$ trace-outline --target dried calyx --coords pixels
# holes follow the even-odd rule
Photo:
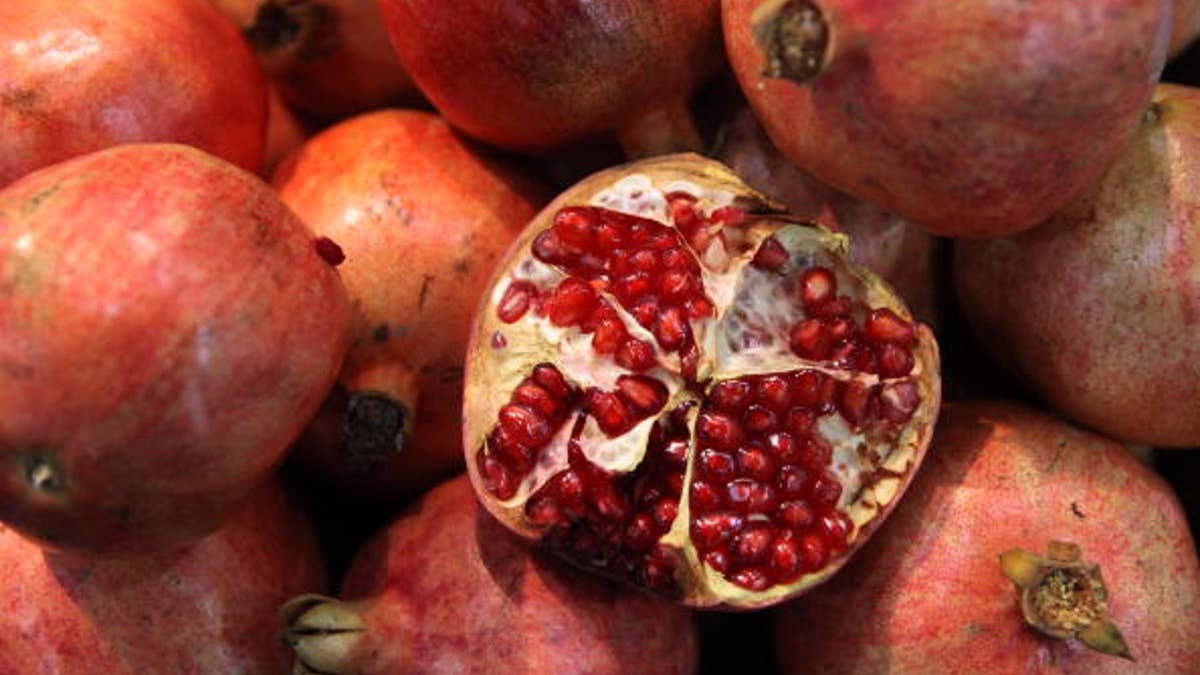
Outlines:
[[[846,262],[846,238],[783,214],[721,165],[690,154],[651,159],[599,173],[566,192],[533,221],[502,263],[479,313],[467,365],[465,446],[473,480],[487,507],[513,530],[551,547],[578,565],[650,588],[690,605],[747,608],[769,605],[807,589],[832,574],[880,522],[908,482],[926,447],[939,401],[937,347],[928,329],[914,322],[899,298],[879,278]]]
[[[1002,571],[1020,590],[1020,605],[1026,622],[1041,633],[1061,639],[1076,639],[1093,650],[1132,660],[1132,656],[1119,630],[1108,616],[1107,591],[1102,580],[1099,566],[1083,564],[1081,548],[1073,543],[1051,541],[1044,557],[1020,548],[1009,550],[1000,556]]]

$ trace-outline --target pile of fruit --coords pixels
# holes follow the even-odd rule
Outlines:
[[[6,0],[0,4],[0,567],[0,672],[17,674],[790,673],[1200,673],[1200,74],[1200,0],[921,1],[783,0],[490,1],[455,0]]]

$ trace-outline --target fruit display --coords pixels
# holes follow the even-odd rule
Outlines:
[[[1091,674],[1200,675],[1200,3],[1193,0],[889,0],[645,0],[533,2],[526,0],[6,0],[0,4],[0,566],[0,674],[405,675],[412,673]]]

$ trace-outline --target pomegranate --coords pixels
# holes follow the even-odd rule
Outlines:
[[[306,140],[308,135],[303,125],[281,99],[276,89],[272,87],[270,91],[265,152],[264,176],[268,176],[283,158]]]
[[[298,111],[321,120],[334,120],[399,103],[413,103],[420,100],[420,94],[395,57],[374,0],[210,0],[238,25],[270,78],[281,88],[284,100]]]
[[[482,153],[458,137],[442,119],[427,112],[390,110],[364,114],[319,133],[279,167],[272,180],[282,199],[316,232],[339,242],[348,259],[339,269],[356,309],[356,335],[340,378],[344,391],[337,392],[324,413],[326,432],[315,428],[301,451],[320,472],[361,496],[396,500],[410,497],[462,469],[461,430],[462,372],[472,314],[497,259],[544,202],[544,190],[512,166]]]
[[[846,233],[853,243],[850,260],[879,274],[897,290],[917,319],[936,326],[938,310],[938,285],[936,281],[938,239],[911,223],[822,184],[788,162],[778,151],[757,122],[749,108],[742,108],[733,115],[722,129],[715,157],[730,167],[750,185],[782,201],[791,213],[820,221],[832,229]]]
[[[344,288],[327,258],[332,242],[317,240],[261,180],[213,156],[183,145],[133,144],[108,149],[38,170],[0,191],[0,425],[0,520],[49,545],[116,555],[181,545],[216,527],[271,472],[333,382],[346,348],[350,311]]]
[[[1195,673],[1200,656],[1200,567],[1183,512],[1171,488],[1119,444],[1018,404],[978,400],[945,404],[927,461],[887,526],[835,580],[800,600],[782,607],[776,616],[776,639],[784,672],[878,673],[883,672],[1062,673],[1097,675],[1105,673]],[[1132,662],[1086,648],[1089,618],[1104,616],[1104,607],[1136,661]],[[1039,628],[1027,625],[1022,615],[1039,607],[1056,609],[1032,617]],[[1050,637],[1049,629],[1077,637]],[[1021,589],[1005,576],[1015,572]]]
[[[600,3],[581,0],[551,3],[479,0],[378,0],[390,38],[398,58],[427,97],[452,125],[490,144],[525,152],[545,152],[584,140],[615,136],[630,155],[640,156],[699,147],[700,141],[686,106],[690,94],[721,62],[718,0],[645,0],[641,2]]]
[[[486,506],[513,530],[554,549],[578,565],[641,585],[691,606],[762,607],[794,595],[830,576],[883,519],[919,464],[935,418],[940,394],[936,343],[883,280],[846,262],[846,237],[781,212],[722,165],[694,155],[670,155],[599,172],[564,192],[532,221],[500,264],[478,316],[467,358],[464,440],[471,475]]]
[[[724,31],[729,59],[755,113],[785,157],[821,181],[944,236],[997,236],[1030,228],[1065,205],[1094,182],[1129,140],[1164,64],[1169,33],[1170,0],[1067,0],[1049,3],[1021,3],[830,0],[723,0]]]
[[[151,672],[196,675],[211,673],[285,673],[290,655],[273,633],[272,622],[279,604],[297,592],[324,586],[325,576],[311,525],[273,480],[257,490],[249,503],[216,531],[183,550],[140,558],[106,559],[49,553],[5,526],[0,526],[0,560],[7,582],[0,587],[0,655],[6,672],[27,675],[144,675]]]
[[[196,146],[253,172],[262,166],[267,104],[266,83],[248,48],[226,19],[204,0],[82,0],[66,3],[55,0],[26,0],[0,3],[0,163],[0,187],[37,168],[117,144],[137,142],[178,142]]]
[[[1200,33],[1200,0],[1173,0],[1172,29],[1168,52],[1170,56],[1177,56],[1193,44]]]
[[[1043,401],[1077,422],[1122,440],[1158,446],[1200,446],[1200,344],[1193,338],[1200,319],[1200,89],[1161,84],[1133,142],[1092,191],[1031,232],[991,241],[959,242],[954,251],[954,280],[964,313],[984,348],[1023,379]]]
[[[481,510],[465,476],[441,484],[361,549],[341,587],[345,601],[314,595],[297,596],[283,607],[284,641],[297,652],[296,674],[390,675],[394,673],[459,673],[468,672],[549,674],[585,671],[597,675],[609,673],[683,674],[695,672],[697,664],[696,630],[689,612],[665,602],[620,589],[572,570],[530,549]]]

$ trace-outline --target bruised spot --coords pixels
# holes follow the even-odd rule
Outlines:
[[[322,236],[314,240],[314,247],[318,255],[329,265],[335,267],[341,264],[345,259],[345,255],[342,249],[338,244],[328,237]]]
[[[380,324],[373,329],[372,334],[372,339],[377,342],[382,342],[387,341],[390,335],[390,327],[386,324]]]
[[[0,93],[0,106],[13,110],[18,116],[29,118],[39,118],[45,116],[38,108],[39,95],[36,90],[24,87],[11,87]]]
[[[419,309],[423,309],[426,301],[430,285],[433,280],[432,276],[427,274],[422,276],[422,282],[419,290],[418,307]]]
[[[452,268],[456,275],[463,277],[467,275],[471,271],[472,267],[471,260],[463,258],[465,259],[460,259],[454,262]]]

